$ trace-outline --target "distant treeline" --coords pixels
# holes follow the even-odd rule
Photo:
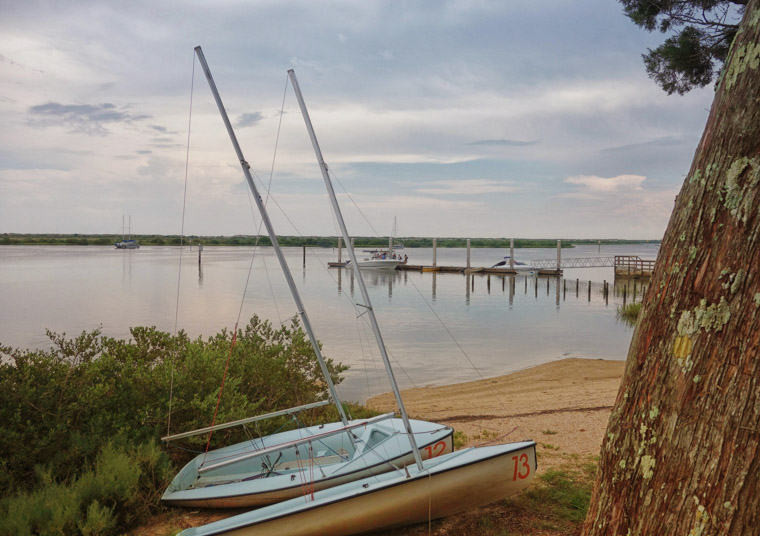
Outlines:
[[[164,246],[195,245],[200,244],[212,246],[250,246],[254,245],[271,246],[271,241],[265,236],[260,237],[243,235],[229,236],[189,236],[181,237],[177,235],[132,235],[140,244],[147,246]],[[0,245],[112,245],[122,239],[121,235],[101,234],[24,234],[6,233],[0,235]],[[312,236],[283,236],[278,238],[280,245],[286,247],[336,247],[338,237]],[[659,242],[659,240],[577,239],[562,239],[563,248],[571,247],[581,244],[629,244],[647,242]],[[491,248],[510,247],[510,238],[470,238],[472,248]],[[557,239],[521,239],[515,238],[514,242],[515,248],[555,248]],[[383,248],[388,246],[388,238],[380,237],[354,237],[356,247],[368,247]],[[430,248],[433,244],[433,238],[425,237],[412,237],[397,240],[409,248]],[[467,238],[436,238],[438,247],[445,248],[465,247]]]

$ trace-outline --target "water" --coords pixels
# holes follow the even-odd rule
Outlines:
[[[254,313],[279,325],[297,314],[272,249],[209,247],[204,248],[200,270],[197,249],[183,251],[181,271],[179,248],[142,246],[139,250],[117,250],[112,247],[0,246],[0,344],[32,349],[50,346],[45,329],[73,336],[100,327],[105,335],[129,338],[129,327],[148,325],[173,333],[176,325],[193,336],[210,335],[234,325],[240,309],[243,324]],[[565,270],[566,287],[555,279],[522,274],[512,277],[490,276],[472,275],[437,273],[364,271],[366,283],[401,387],[445,384],[498,375],[565,357],[625,359],[633,330],[617,320],[615,312],[623,297],[614,294],[605,302],[601,282],[613,280],[613,268]],[[286,257],[326,356],[351,366],[338,390],[345,399],[359,401],[389,389],[367,320],[354,306],[360,296],[350,270],[325,268],[328,261],[335,260],[337,250],[308,248],[304,267],[302,248],[285,248]],[[561,251],[563,258],[631,254],[654,260],[658,245],[643,244],[620,246],[582,246]],[[503,249],[471,249],[471,266],[491,266],[509,252]],[[465,249],[437,249],[437,264],[465,266]],[[556,249],[515,249],[515,258],[521,261],[556,257]],[[431,249],[406,249],[410,264],[431,264]],[[594,281],[590,302],[587,289],[589,279]],[[582,281],[576,298],[576,277]],[[243,299],[250,265],[252,273]]]

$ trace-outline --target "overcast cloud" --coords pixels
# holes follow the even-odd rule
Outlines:
[[[385,1],[137,1],[125,3],[80,0],[49,2],[0,2],[0,232],[119,232],[123,214],[130,214],[136,233],[180,233],[186,159],[188,176],[186,234],[244,234],[255,230],[243,175],[192,49],[202,46],[246,156],[262,183],[270,185],[278,207],[271,210],[280,234],[336,234],[321,177],[292,89],[286,86],[287,69],[295,69],[326,160],[337,179],[351,233],[363,236],[374,232],[355,211],[354,202],[380,233],[388,234],[396,216],[399,234],[406,236],[660,238],[702,132],[713,95],[712,87],[669,97],[646,77],[640,55],[664,38],[642,31],[622,15],[621,5],[611,0],[516,3],[484,0],[399,2]]]

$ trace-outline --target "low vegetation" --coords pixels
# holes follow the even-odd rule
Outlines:
[[[114,234],[26,234],[6,233],[0,235],[0,245],[112,245],[121,240],[123,236]],[[251,246],[256,245],[271,246],[270,238],[246,235],[230,236],[206,236],[152,235],[132,235],[141,245],[152,246],[172,246],[201,244],[212,246]],[[313,236],[283,236],[277,238],[280,245],[286,247],[337,247],[337,237]],[[471,238],[471,248],[505,248],[510,246],[510,238]],[[516,248],[556,248],[557,243],[556,239],[515,239],[514,244]],[[582,244],[610,244],[641,243],[641,240],[609,240],[563,239],[562,247],[567,248]],[[355,247],[360,248],[386,248],[388,244],[388,237],[355,237]],[[403,238],[404,246],[408,248],[432,248],[433,238],[423,237]],[[460,248],[466,246],[466,238],[444,238],[437,238],[437,246],[441,248]]]
[[[641,307],[641,302],[636,303],[629,303],[625,305],[618,306],[616,314],[617,318],[621,321],[631,326],[635,325],[638,319],[640,313]]]
[[[240,331],[231,351],[232,333],[224,331],[208,338],[189,339],[183,332],[173,335],[146,327],[132,328],[130,341],[104,337],[96,330],[71,338],[50,332],[51,348],[33,351],[0,346],[0,499],[0,535],[43,534],[121,534],[159,509],[159,497],[176,470],[205,446],[206,436],[183,440],[181,448],[165,449],[159,446],[159,438],[166,433],[170,394],[173,390],[171,425],[173,432],[207,427],[216,407],[222,375],[229,355],[229,369],[217,418],[217,423],[324,399],[327,394],[311,346],[297,323],[277,329],[255,317]],[[308,424],[336,420],[335,409],[327,406],[300,415]],[[213,434],[211,447],[245,438],[243,430],[230,428]],[[284,418],[261,423],[258,432],[265,435],[292,423]],[[328,360],[328,366],[337,384],[346,367]]]

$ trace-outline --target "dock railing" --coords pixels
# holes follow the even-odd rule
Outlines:
[[[614,258],[615,273],[622,274],[626,273],[632,275],[639,273],[652,273],[655,265],[655,261],[642,259],[638,256],[616,255]]]

